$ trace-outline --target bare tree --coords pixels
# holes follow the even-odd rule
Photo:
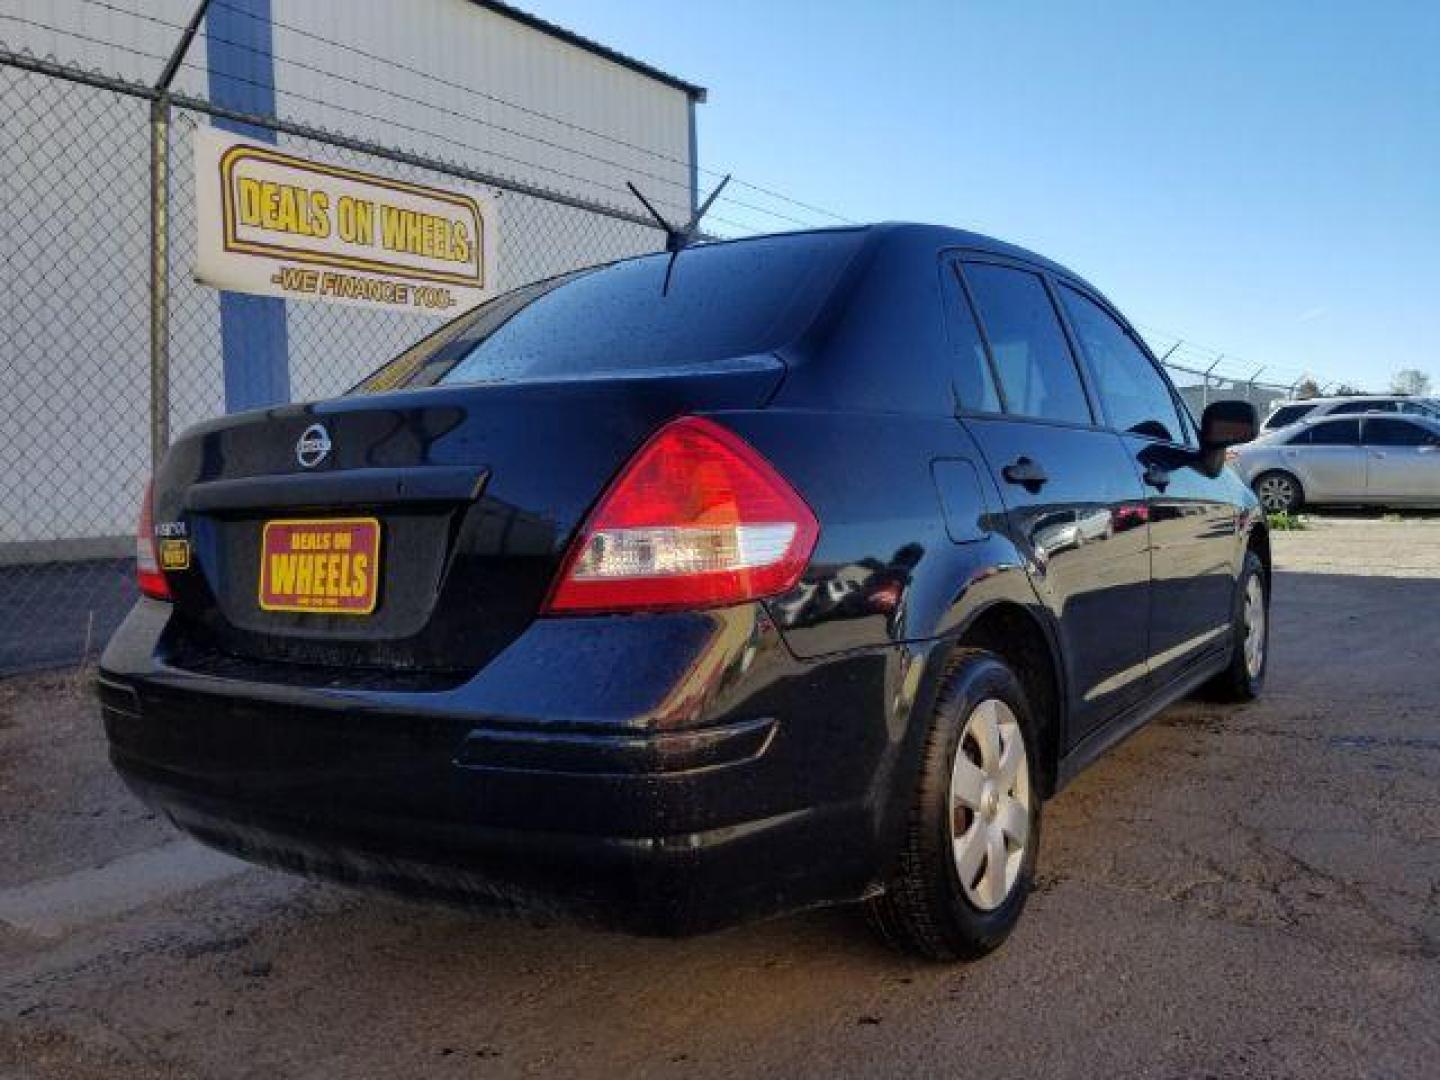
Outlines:
[[[1307,375],[1297,383],[1294,390],[1294,397],[1298,400],[1306,400],[1320,396],[1320,388],[1316,379]]]
[[[1427,396],[1432,388],[1432,378],[1426,373],[1418,369],[1408,368],[1396,372],[1391,381],[1391,389],[1393,393],[1417,396]]]

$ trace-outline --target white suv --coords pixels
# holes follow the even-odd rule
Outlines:
[[[1326,415],[1357,414],[1373,412],[1405,413],[1440,419],[1440,405],[1427,399],[1398,396],[1361,395],[1340,397],[1319,397],[1303,400],[1278,403],[1261,426],[1261,431],[1270,431],[1285,427],[1305,418],[1313,419]]]

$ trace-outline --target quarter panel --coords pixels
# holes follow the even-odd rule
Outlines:
[[[936,637],[958,626],[975,604],[995,595],[1020,593],[1027,602],[1034,603],[1013,547],[997,527],[998,496],[969,435],[951,417],[772,409],[718,416],[774,463],[815,511],[821,532],[811,563],[795,589],[766,603],[792,651],[804,659],[836,652]],[[973,539],[958,543],[950,536],[932,468],[940,461],[947,470],[973,467],[983,508],[950,527]]]

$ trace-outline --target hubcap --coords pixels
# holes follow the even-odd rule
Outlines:
[[[963,890],[972,904],[983,910],[994,910],[1009,896],[1019,875],[1030,830],[1032,796],[1024,740],[1017,718],[1008,705],[996,698],[980,702],[968,717],[953,761],[949,795],[950,833],[954,862]]]
[[[1251,679],[1258,677],[1263,667],[1266,643],[1267,619],[1264,600],[1263,586],[1258,576],[1251,576],[1246,586],[1243,617],[1245,634],[1244,651],[1247,672]]]
[[[1263,506],[1269,512],[1280,512],[1288,509],[1292,502],[1292,487],[1289,481],[1281,477],[1272,476],[1262,480],[1259,486],[1258,495]]]

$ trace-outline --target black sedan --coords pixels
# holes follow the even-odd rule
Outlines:
[[[1224,449],[1255,434],[1249,406],[1213,405],[1197,426],[1139,337],[1098,291],[1059,265],[993,239],[933,226],[886,225],[716,243],[586,270],[520,288],[457,318],[338,399],[231,416],[190,429],[169,451],[146,497],[137,545],[142,598],[104,654],[99,690],[114,763],[135,791],[201,840],[265,864],[427,896],[559,910],[642,932],[683,934],[819,904],[862,901],[887,940],[933,958],[974,957],[999,945],[1017,920],[1036,866],[1043,798],[1168,703],[1202,686],[1227,699],[1253,698],[1264,680],[1271,556],[1254,495],[1224,465]]]

